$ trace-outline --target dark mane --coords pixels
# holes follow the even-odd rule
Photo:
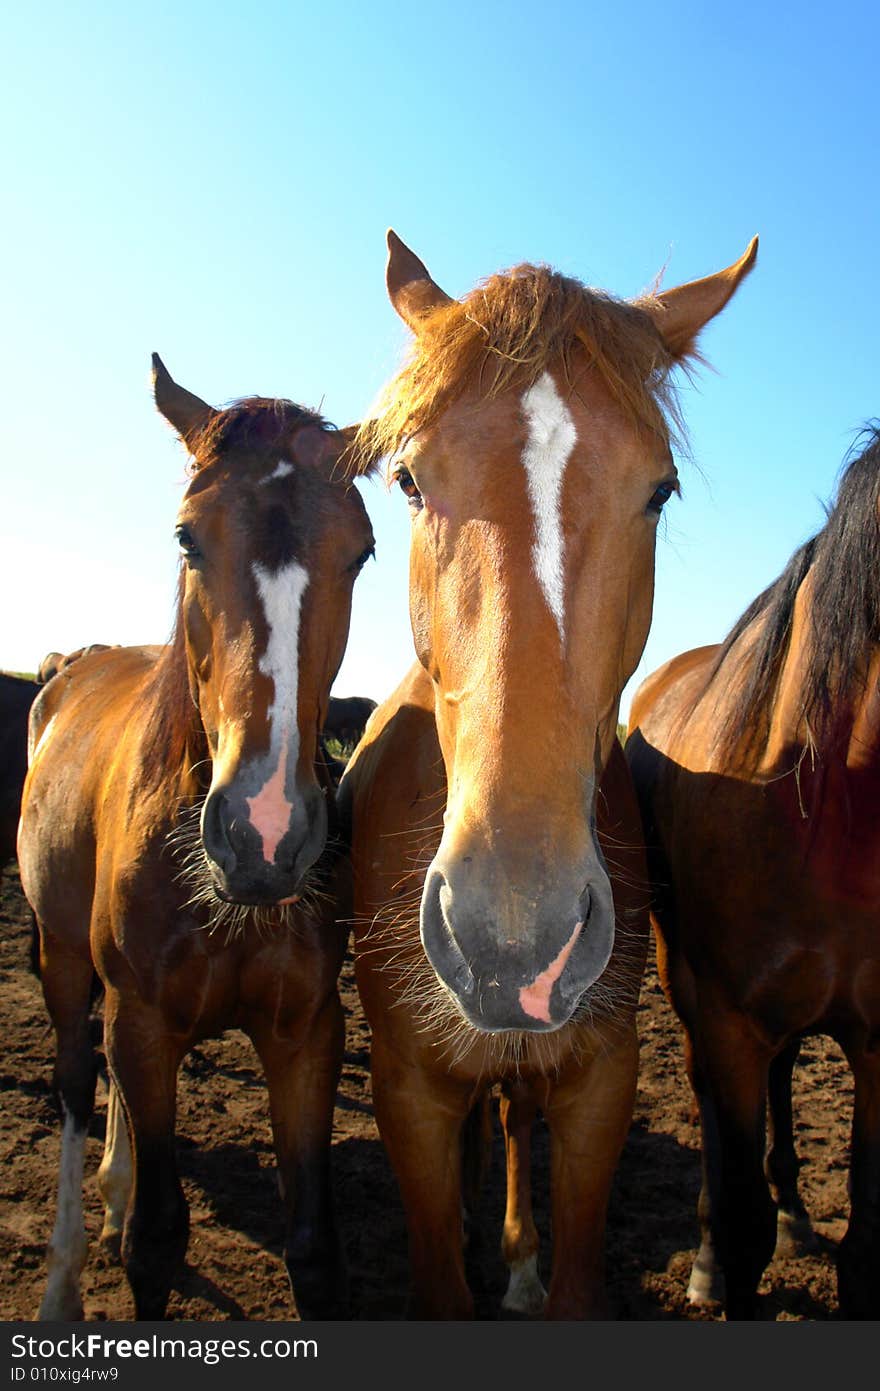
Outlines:
[[[750,654],[746,677],[720,734],[720,744],[726,751],[736,746],[754,761],[768,738],[772,706],[789,645],[796,597],[807,574],[812,569],[813,587],[806,675],[802,691],[802,712],[812,747],[819,753],[829,750],[854,698],[864,687],[870,649],[880,638],[880,421],[866,426],[844,459],[833,508],[827,510],[827,524],[793,554],[782,574],[755,599],[727,635],[701,694],[711,686],[735,644],[759,616],[765,619],[760,635]]]
[[[673,361],[646,309],[650,296],[636,302],[623,301],[543,266],[524,264],[486,279],[464,298],[434,310],[413,342],[409,359],[386,388],[371,419],[363,423],[354,447],[355,467],[368,472],[380,458],[395,454],[413,435],[433,422],[471,385],[476,384],[488,398],[514,386],[530,387],[551,363],[560,363],[568,374],[574,349],[583,350],[629,421],[667,436],[671,428],[680,437],[683,431],[670,374]]]

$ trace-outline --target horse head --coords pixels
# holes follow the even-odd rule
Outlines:
[[[411,353],[361,437],[369,457],[391,456],[391,471],[407,501],[411,518],[410,611],[417,656],[433,682],[436,720],[448,786],[442,841],[425,877],[420,914],[421,941],[434,970],[468,1021],[481,1030],[553,1030],[568,1021],[609,962],[614,940],[615,911],[609,875],[595,832],[599,782],[616,736],[620,696],[642,653],[651,620],[656,529],[663,506],[678,485],[670,444],[675,413],[670,373],[693,350],[699,330],[722,309],[754,262],[756,243],[727,271],[633,302],[618,301],[542,267],[522,266],[486,281],[461,302],[449,298],[414,254],[390,231],[387,288],[393,307],[415,335]]]
[[[184,649],[189,690],[198,712],[210,756],[210,782],[201,812],[201,839],[215,893],[222,899],[248,904],[290,902],[299,896],[304,876],[322,852],[327,834],[327,781],[317,776],[318,736],[327,712],[330,688],[342,660],[348,636],[354,580],[375,545],[362,498],[338,465],[349,436],[328,426],[319,416],[287,402],[254,397],[219,411],[177,385],[154,354],[154,389],[157,406],[190,450],[192,476],[178,512],[176,534],[182,558],[179,640]]]

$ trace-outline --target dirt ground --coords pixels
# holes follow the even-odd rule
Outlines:
[[[290,1320],[296,1317],[281,1257],[281,1229],[265,1094],[256,1058],[246,1037],[235,1032],[191,1052],[181,1071],[178,1137],[181,1175],[192,1213],[187,1266],[172,1296],[166,1317],[177,1320]],[[607,1245],[608,1284],[614,1317],[625,1320],[719,1319],[719,1311],[695,1311],[686,1303],[686,1285],[697,1241],[696,1202],[699,1184],[699,1136],[691,1111],[678,1026],[661,992],[652,958],[644,983],[640,1008],[641,1070],[636,1110],[610,1202]],[[0,910],[0,977],[3,991],[2,1106],[0,1113],[0,1320],[34,1319],[42,1292],[46,1244],[53,1220],[60,1133],[50,1087],[52,1041],[39,984],[29,971],[29,914],[13,864],[4,874]],[[406,1238],[401,1206],[372,1114],[369,1075],[369,1035],[347,962],[341,984],[347,1019],[347,1048],[336,1110],[332,1160],[338,1215],[349,1260],[354,1320],[398,1320],[404,1317],[407,1280]],[[837,1317],[834,1253],[846,1225],[848,1144],[852,1093],[850,1073],[836,1045],[823,1038],[806,1042],[795,1078],[796,1134],[802,1165],[802,1191],[821,1243],[817,1255],[771,1262],[762,1285],[764,1318],[780,1320],[829,1320]],[[95,1178],[104,1137],[106,1089],[101,1083],[86,1156],[85,1208],[90,1251],[83,1287],[87,1320],[128,1320],[134,1316],[131,1298],[122,1270],[105,1256],[97,1240],[103,1215]],[[493,1163],[482,1212],[483,1240],[470,1268],[479,1318],[496,1320],[506,1281],[499,1246],[503,1206],[503,1158],[497,1118]],[[549,1252],[547,1136],[539,1124],[534,1139],[536,1206],[545,1282]]]

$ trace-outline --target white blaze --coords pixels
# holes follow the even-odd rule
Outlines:
[[[535,522],[535,539],[532,553],[536,574],[563,641],[565,623],[564,600],[563,536],[560,502],[564,471],[577,439],[573,417],[558,392],[550,374],[546,372],[523,396],[522,405],[528,428],[528,438],[522,455]]]
[[[293,473],[293,465],[289,460],[281,459],[273,471],[261,481],[265,484],[271,481],[285,477]]]
[[[265,859],[274,859],[276,849],[288,826],[291,804],[286,797],[285,784],[287,767],[295,770],[299,751],[299,735],[297,718],[298,668],[298,643],[302,598],[308,583],[308,574],[304,567],[294,561],[272,573],[258,563],[254,565],[254,573],[266,620],[268,635],[267,648],[259,662],[259,669],[274,681],[274,699],[268,711],[270,731],[269,774],[264,785],[254,798],[247,799],[252,824],[263,838]]]

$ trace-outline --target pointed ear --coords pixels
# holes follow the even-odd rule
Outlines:
[[[154,398],[158,410],[173,427],[191,451],[199,433],[218,412],[206,403],[174,382],[157,353],[152,353],[152,370]]]
[[[435,310],[451,302],[451,298],[434,282],[425,266],[390,228],[387,233],[388,257],[386,269],[386,283],[390,300],[396,312],[414,332],[418,333],[421,322]]]
[[[371,476],[378,472],[383,455],[371,446],[372,433],[371,426],[372,422],[369,420],[362,423],[355,423],[342,428],[336,433],[341,442],[339,462],[347,477]]]
[[[369,476],[378,471],[381,455],[371,452],[365,440],[370,437],[361,434],[362,426],[356,423],[339,429],[319,430],[313,426],[305,426],[295,433],[292,446],[298,459],[323,468],[332,482],[343,481],[350,483],[359,476]]]
[[[683,359],[695,350],[697,336],[707,323],[723,309],[755,264],[759,238],[755,236],[740,259],[727,268],[713,275],[675,287],[643,302],[642,306],[653,319],[670,352],[675,359]]]

